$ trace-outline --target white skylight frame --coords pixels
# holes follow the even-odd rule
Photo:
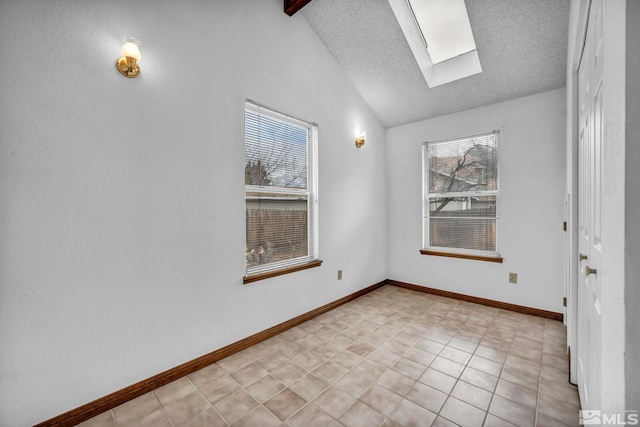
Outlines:
[[[482,72],[478,54],[476,49],[457,55],[450,59],[442,60],[443,56],[432,46],[438,42],[437,37],[431,42],[434,55],[440,62],[433,61],[427,45],[429,41],[424,38],[434,36],[439,31],[421,30],[409,0],[388,0],[423,75],[430,88],[477,74]],[[466,20],[468,28],[462,27],[457,31],[464,32],[471,32],[470,26],[464,5],[464,0],[456,0],[462,3],[463,15],[455,19]],[[420,0],[421,2],[434,3],[441,3],[435,7],[441,7],[449,2],[456,2],[452,0],[431,0]],[[460,14],[461,7],[457,6],[453,12]],[[418,7],[421,19],[424,12],[421,7]],[[414,1],[415,6],[419,4]]]

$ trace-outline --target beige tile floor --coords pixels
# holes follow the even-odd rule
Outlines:
[[[256,345],[87,421],[81,426],[154,426],[194,427],[201,426],[375,426],[574,426],[578,424],[579,399],[576,388],[569,384],[565,349],[566,333],[564,326],[559,322],[390,286],[386,286]]]

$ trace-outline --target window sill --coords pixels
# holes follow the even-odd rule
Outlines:
[[[423,255],[428,255],[448,257],[463,259],[467,259],[474,260],[490,262],[501,263],[503,262],[503,258],[500,256],[470,255],[472,254],[455,253],[421,249],[420,252]]]
[[[316,267],[318,267],[322,264],[323,260],[315,260],[304,264],[294,266],[276,270],[243,277],[243,284],[246,284],[278,276]]]

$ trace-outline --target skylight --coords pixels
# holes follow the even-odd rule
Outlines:
[[[433,64],[437,64],[463,54],[473,51],[476,47],[464,0],[408,0],[426,44]]]
[[[463,0],[388,0],[416,60],[429,87],[434,87],[483,72],[482,71],[467,11]]]

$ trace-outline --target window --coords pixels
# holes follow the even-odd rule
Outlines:
[[[296,119],[247,101],[245,105],[245,187],[246,209],[246,270],[245,283],[319,265],[318,253],[317,182],[317,125]]]
[[[446,255],[477,259],[484,259],[501,262],[497,246],[497,207],[499,199],[498,154],[498,131],[490,133],[451,140],[425,143],[423,149],[423,169],[424,187],[423,227],[425,254]]]

